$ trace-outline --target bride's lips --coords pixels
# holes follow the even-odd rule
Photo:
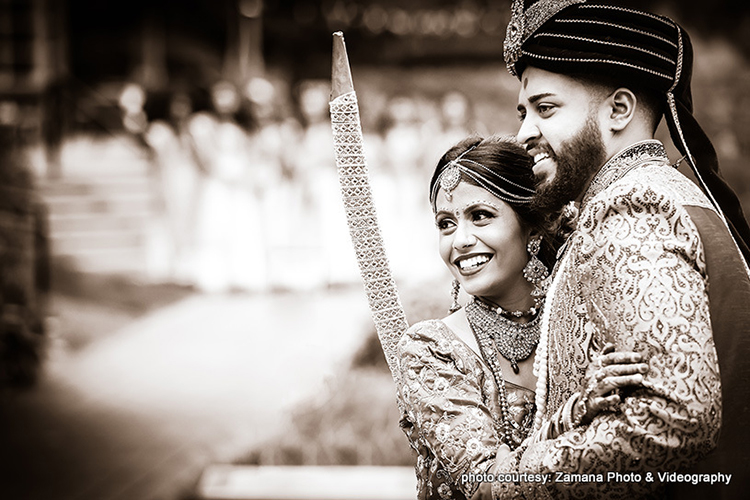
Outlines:
[[[491,260],[493,256],[487,253],[481,253],[479,254],[473,254],[461,256],[454,260],[453,263],[457,268],[460,274],[466,276],[474,274],[478,272]]]

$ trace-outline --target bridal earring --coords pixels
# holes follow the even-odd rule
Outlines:
[[[535,236],[530,239],[527,245],[527,250],[530,256],[530,260],[523,269],[524,278],[531,283],[534,287],[531,294],[535,301],[535,306],[541,304],[542,300],[546,293],[546,284],[545,280],[549,274],[548,269],[538,257],[541,246],[542,236]]]
[[[449,313],[455,312],[462,307],[458,301],[459,294],[460,288],[460,283],[456,278],[452,282],[452,288],[451,293],[452,299],[452,303],[449,309]]]

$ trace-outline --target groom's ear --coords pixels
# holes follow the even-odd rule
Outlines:
[[[636,95],[630,89],[622,87],[617,89],[606,99],[605,104],[607,107],[607,124],[610,131],[617,132],[624,130],[627,126],[634,118],[638,102]]]

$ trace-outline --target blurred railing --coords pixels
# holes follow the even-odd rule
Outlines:
[[[401,500],[413,500],[416,496],[416,479],[413,467],[339,466],[322,467],[276,466],[248,466],[214,465],[207,468],[202,475],[196,491],[197,498],[209,500]]]

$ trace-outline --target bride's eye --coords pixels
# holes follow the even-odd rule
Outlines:
[[[444,231],[448,230],[454,226],[456,224],[448,217],[444,217],[436,220],[435,224],[438,229],[442,231]]]
[[[472,212],[472,220],[476,222],[485,221],[494,218],[494,214],[487,210],[479,209]]]

